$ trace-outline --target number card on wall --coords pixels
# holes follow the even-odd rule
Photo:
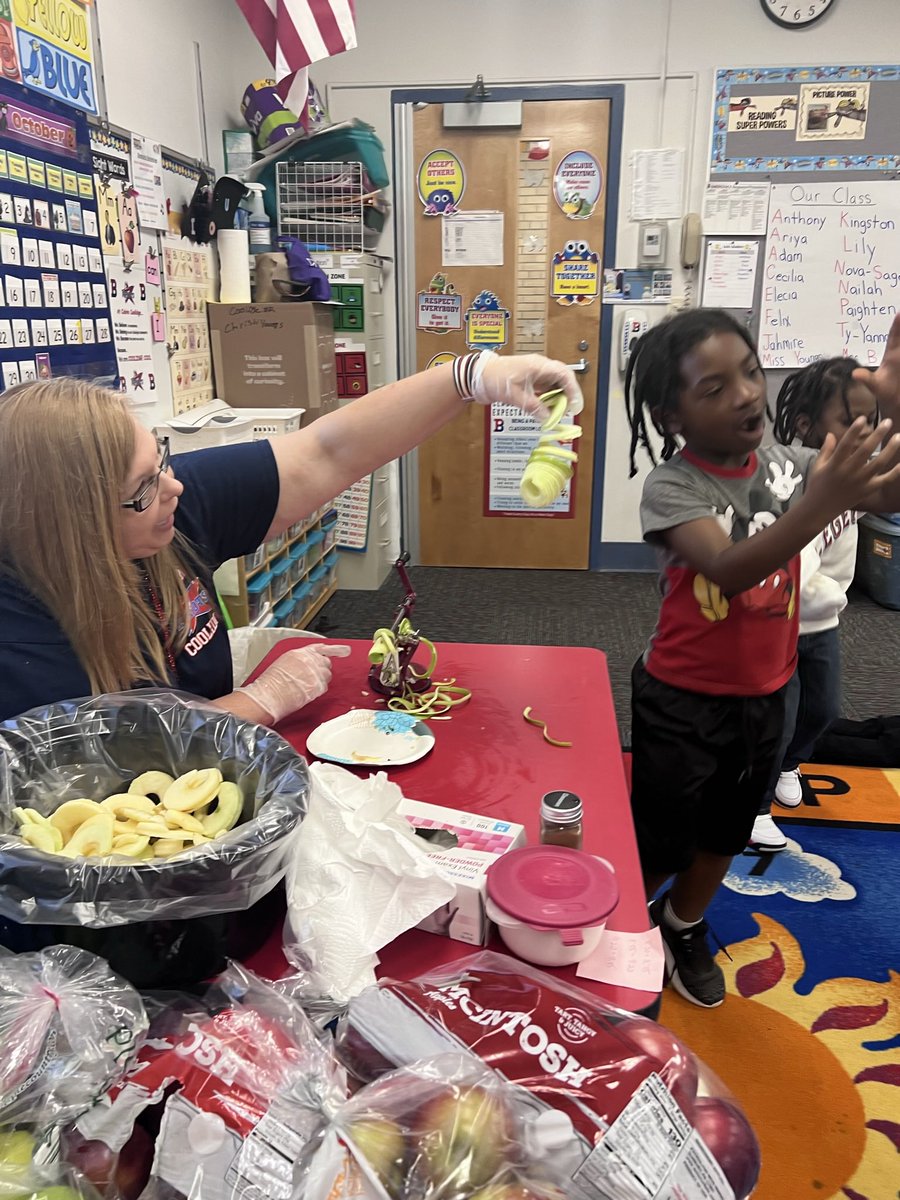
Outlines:
[[[5,301],[4,320],[0,325],[0,373],[4,388],[19,382],[67,374],[114,384],[117,372],[109,329],[109,308],[103,271],[86,117],[50,99],[38,97],[13,83],[0,81],[0,184],[0,284]]]

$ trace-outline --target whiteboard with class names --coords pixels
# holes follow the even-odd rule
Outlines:
[[[880,362],[890,325],[900,305],[900,183],[864,180],[848,182],[807,182],[772,186],[762,272],[759,345],[761,364],[766,368],[797,368],[819,358],[845,355],[872,367]]]

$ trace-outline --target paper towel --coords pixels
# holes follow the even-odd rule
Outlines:
[[[310,766],[309,810],[298,831],[287,875],[288,914],[285,929],[285,953],[289,961],[307,973],[318,994],[344,1003],[374,982],[377,951],[454,897],[456,885],[442,877],[424,842],[414,834],[407,820],[396,812],[404,794],[382,771],[363,780],[337,765],[315,763]]]
[[[251,302],[249,251],[249,235],[247,230],[231,229],[221,229],[217,235],[217,240],[220,268],[220,302],[229,304]]]

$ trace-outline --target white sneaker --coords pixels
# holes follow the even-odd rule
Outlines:
[[[787,845],[786,839],[770,814],[761,814],[756,817],[748,844],[751,849],[768,853],[773,853],[785,849]]]
[[[801,804],[803,796],[800,770],[781,772],[775,787],[775,799],[782,806],[788,808],[795,808]]]

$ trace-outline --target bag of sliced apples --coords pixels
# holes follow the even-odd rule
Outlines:
[[[420,1061],[387,1074],[360,1090],[341,1107],[308,1150],[295,1176],[295,1200],[430,1200],[565,1200],[564,1180],[553,1157],[553,1121],[521,1104],[519,1093],[471,1054],[454,1053]]]
[[[338,1055],[356,1077],[367,1082],[398,1066],[450,1050],[469,1049],[506,1079],[538,1114],[553,1113],[558,1121],[554,1163],[567,1171],[566,1195],[586,1200],[744,1200],[756,1185],[761,1162],[757,1140],[739,1105],[718,1078],[668,1030],[650,1020],[619,1010],[590,994],[508,956],[485,951],[438,968],[412,981],[382,980],[353,999],[338,1031]]]

